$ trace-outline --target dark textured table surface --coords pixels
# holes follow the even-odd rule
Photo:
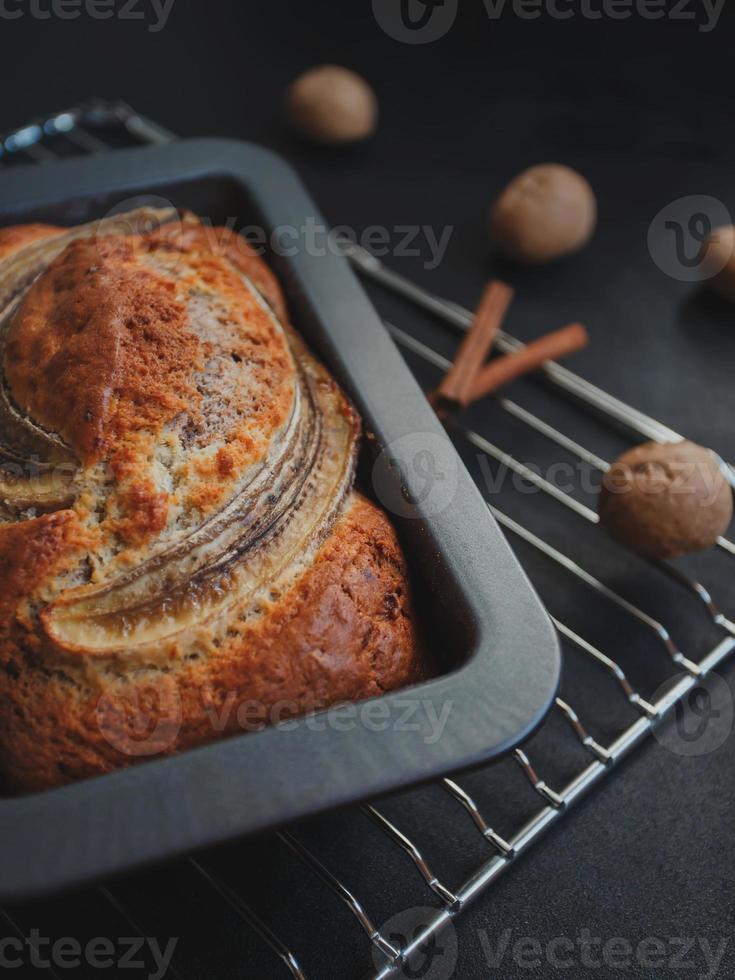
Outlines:
[[[446,255],[431,269],[426,235],[419,256],[393,256],[386,261],[437,292],[471,307],[489,275],[502,274],[519,290],[508,324],[524,340],[576,318],[588,325],[593,343],[574,360],[573,369],[733,460],[733,309],[658,268],[647,247],[648,228],[663,206],[692,194],[713,196],[735,215],[735,140],[731,71],[732,26],[726,15],[708,32],[704,3],[679,8],[696,19],[671,19],[674,4],[666,4],[665,19],[585,19],[576,3],[572,20],[557,20],[543,6],[540,18],[526,21],[509,8],[494,22],[480,0],[463,2],[460,17],[444,39],[420,47],[398,43],[379,29],[367,3],[199,3],[176,0],[165,27],[152,33],[144,21],[35,19],[30,12],[0,25],[0,73],[6,94],[0,124],[5,129],[93,94],[122,98],[182,136],[229,136],[260,141],[284,153],[300,172],[329,221],[363,231],[374,224],[392,230],[408,224],[451,230]],[[458,977],[727,977],[735,975],[733,917],[735,738],[725,730],[718,748],[701,756],[684,757],[651,740],[458,921]],[[551,159],[577,166],[599,193],[600,227],[584,253],[553,268],[520,272],[493,259],[486,231],[488,205],[504,181],[525,165]],[[284,88],[300,69],[323,60],[348,64],[372,80],[381,101],[380,133],[366,146],[335,153],[310,148],[286,134],[279,112]],[[167,907],[162,934],[171,934],[171,920],[194,939],[184,965],[192,976],[277,976],[272,960],[239,945],[241,931],[177,869],[170,869],[165,888],[155,874],[123,884],[142,916]],[[507,510],[632,595],[647,585],[642,570],[614,550],[602,556],[598,537],[548,502],[508,495]],[[622,662],[643,686],[653,677],[625,626],[596,606],[582,608],[578,597],[540,565],[534,580],[552,608]],[[246,891],[258,890],[275,916],[282,886],[307,917],[320,899],[263,848],[246,848],[227,870]],[[400,875],[373,867],[380,853],[368,826],[335,818],[334,834],[359,861],[377,909],[405,905]],[[527,382],[517,388],[518,398],[611,457],[629,443]],[[48,923],[72,936],[97,908],[88,893],[18,912],[25,927]],[[715,635],[675,593],[654,590],[651,599],[660,617],[672,617],[688,650],[701,655]],[[488,407],[473,416],[488,436],[523,459],[550,462],[554,454]],[[456,341],[444,327],[375,289],[375,303],[389,318],[450,354]],[[416,795],[412,818],[431,855],[460,845],[438,830],[442,806],[425,789]],[[732,614],[735,608],[731,559],[702,564],[702,575]],[[298,932],[306,963],[335,942],[344,922],[337,916],[330,931]],[[356,975],[364,963],[335,952],[328,976]],[[485,802],[503,827],[504,801],[490,780]],[[324,847],[330,844],[329,822],[313,832]],[[508,948],[499,966],[491,955],[506,943]],[[735,671],[726,667],[721,673],[735,689]]]

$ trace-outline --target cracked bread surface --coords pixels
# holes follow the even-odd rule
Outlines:
[[[284,298],[270,270],[239,236],[185,217],[140,234],[121,233],[114,223],[75,234],[45,226],[0,230],[4,396],[0,421],[0,770],[13,791],[35,791],[181,750],[340,702],[367,697],[420,680],[428,673],[416,630],[407,570],[394,529],[386,515],[352,488],[360,422],[343,393],[288,324]]]

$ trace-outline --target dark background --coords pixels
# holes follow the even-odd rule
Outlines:
[[[501,274],[519,288],[509,327],[524,340],[575,318],[587,323],[594,342],[571,366],[615,393],[733,460],[733,309],[660,272],[646,250],[646,230],[661,206],[688,194],[712,194],[735,214],[735,125],[732,88],[733,17],[725,12],[713,32],[702,33],[697,21],[589,20],[520,19],[510,12],[491,23],[480,0],[462,0],[458,21],[446,37],[425,47],[400,44],[383,34],[366,2],[176,2],[165,29],[153,34],[139,21],[0,19],[0,79],[4,83],[0,125],[5,130],[93,95],[123,99],[182,136],[227,136],[263,142],[286,155],[299,171],[330,222],[353,226],[419,224],[454,228],[448,253],[436,271],[424,268],[424,256],[392,260],[394,265],[436,291],[471,307],[490,274]],[[456,977],[556,976],[549,966],[530,971],[506,961],[497,973],[486,966],[478,929],[494,937],[507,928],[545,943],[555,936],[575,937],[585,927],[604,939],[703,938],[713,943],[732,937],[735,779],[732,735],[719,749],[701,758],[683,759],[653,742],[642,749],[458,923],[460,954]],[[601,227],[582,254],[548,269],[521,272],[493,258],[487,234],[487,208],[505,181],[524,166],[547,160],[566,162],[585,172],[599,195]],[[382,111],[378,135],[366,145],[336,152],[310,147],[288,133],[280,112],[285,87],[305,67],[326,61],[344,64],[366,75],[377,91]],[[195,976],[279,976],[271,961],[240,945],[242,929],[175,869],[121,886],[148,915],[167,905],[164,935],[192,921],[188,937]],[[645,574],[615,552],[600,557],[598,539],[550,504],[513,498],[506,508],[639,600]],[[263,890],[270,913],[278,916],[279,886],[315,925],[298,931],[299,948],[321,949],[335,937],[319,928],[317,901],[262,845],[228,862],[233,879],[244,892]],[[622,624],[568,590],[545,569],[533,577],[550,606],[610,653],[621,658],[634,679],[649,686],[654,678]],[[376,918],[406,903],[394,868],[385,869],[369,826],[335,818],[316,838],[341,840],[364,871],[369,905]],[[519,386],[525,403],[610,457],[629,444],[531,385]],[[688,653],[702,655],[717,637],[675,593],[659,594],[652,585],[650,601],[661,618],[673,617]],[[63,922],[69,936],[97,904],[87,895],[18,912],[25,926]],[[450,354],[455,340],[445,328],[375,290],[379,310]],[[488,436],[528,461],[549,452],[488,407],[474,416]],[[427,790],[412,799],[413,823],[427,837],[432,854],[460,844],[435,821],[446,814]],[[560,976],[701,976],[707,969],[696,950],[688,958],[691,969],[572,969]],[[702,568],[703,577],[733,612],[732,562],[720,558]],[[490,813],[508,809],[499,779],[491,774],[486,804]],[[735,976],[735,948],[729,948],[718,976]],[[364,956],[346,974],[359,975]],[[733,687],[733,670],[722,672]]]

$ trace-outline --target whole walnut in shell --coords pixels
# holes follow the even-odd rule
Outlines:
[[[619,457],[604,476],[599,501],[600,522],[613,536],[638,553],[651,558],[672,558],[709,548],[726,531],[733,515],[733,498],[731,488],[714,453],[691,441],[667,444],[649,443],[638,446]]]
[[[578,250],[590,239],[596,226],[597,206],[595,195],[588,181],[574,170],[564,165],[549,163],[535,166],[523,172],[509,183],[493,205],[490,222],[492,238],[503,253],[516,261],[531,265],[543,264]]]
[[[709,277],[711,287],[725,298],[735,302],[735,226],[723,226],[714,230],[704,244],[702,255],[704,270]]]
[[[294,81],[288,90],[286,102],[287,113],[293,127],[304,136],[316,142],[333,145],[351,143],[371,136],[377,125],[378,105],[376,96],[369,84],[359,75],[348,69],[333,65],[325,65],[310,69]]]

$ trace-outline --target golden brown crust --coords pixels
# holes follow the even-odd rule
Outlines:
[[[163,225],[150,240],[155,243],[166,243],[185,252],[197,250],[226,258],[232,265],[249,278],[271,306],[279,320],[284,323],[289,320],[284,296],[276,278],[269,268],[244,238],[230,228],[183,222]]]
[[[9,227],[0,229],[0,260],[28,244],[63,232],[62,228],[38,223]]]
[[[287,594],[273,601],[268,615],[254,625],[242,624],[220,649],[172,669],[162,678],[145,671],[133,676],[111,674],[102,686],[80,687],[61,671],[50,671],[18,641],[16,657],[0,670],[0,764],[14,790],[34,791],[135,763],[153,755],[168,754],[346,700],[364,699],[423,678],[426,666],[417,651],[415,622],[405,564],[393,529],[385,515],[364,498],[354,495],[312,566],[303,573]]]
[[[113,237],[73,242],[27,294],[8,331],[5,372],[14,400],[32,419],[61,434],[85,464],[97,460],[132,430],[162,426],[197,398],[191,376],[191,364],[202,364],[201,343],[185,327],[185,309],[173,294],[171,281],[141,266],[132,243],[124,239]]]
[[[350,489],[359,422],[346,398],[288,325],[281,326],[251,287],[253,282],[276,313],[285,318],[285,302],[275,279],[258,257],[224,230],[182,223],[144,235],[116,235],[72,241],[27,290],[6,331],[4,370],[14,403],[35,426],[60,435],[77,460],[57,490],[44,478],[14,478],[14,504],[0,514],[0,771],[18,792],[44,789],[346,700],[362,698],[421,679],[426,669],[415,631],[406,567],[387,516]],[[19,232],[5,236],[22,257],[24,244],[45,235]]]
[[[36,591],[40,585],[60,569],[61,565],[84,546],[85,539],[74,511],[61,510],[36,518],[4,526],[0,531],[0,626],[6,632],[13,629],[16,617],[22,615],[22,602]]]

